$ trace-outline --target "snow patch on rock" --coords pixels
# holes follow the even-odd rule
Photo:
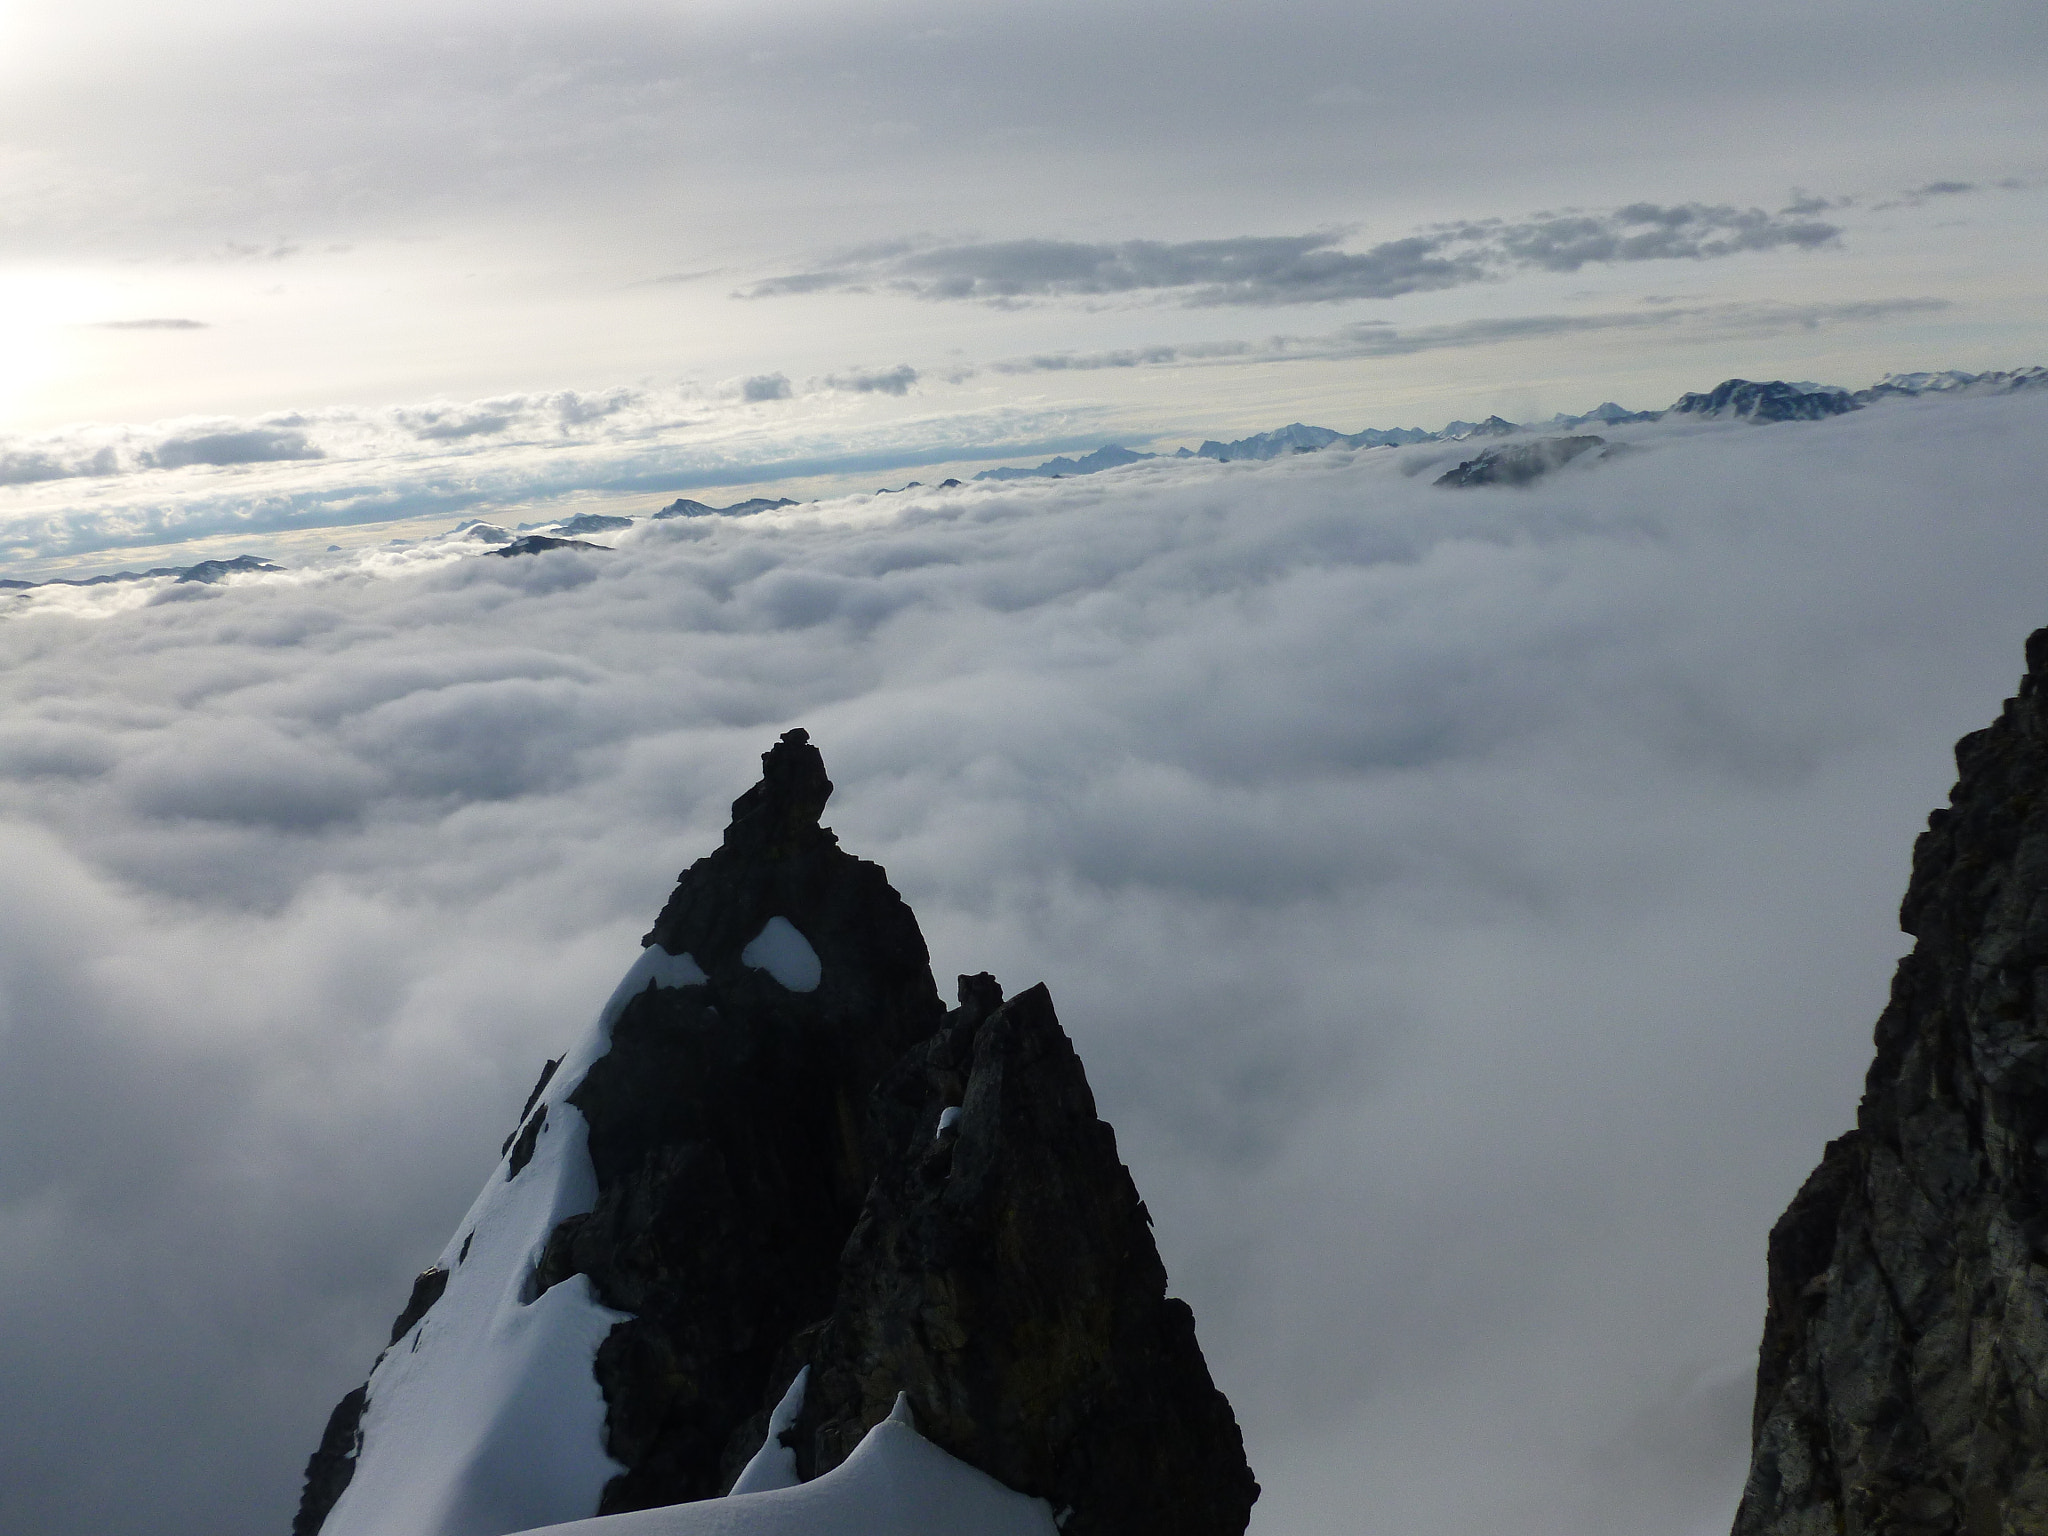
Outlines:
[[[771,917],[760,933],[741,953],[742,963],[750,968],[767,971],[782,986],[793,992],[811,992],[819,985],[822,974],[821,962],[808,940],[784,916]]]
[[[771,1415],[762,1446],[743,1469],[730,1491],[731,1495],[750,1494],[797,1486],[801,1483],[794,1452],[781,1438],[795,1423],[802,1410],[809,1369],[806,1365],[799,1372]]]
[[[624,1469],[604,1449],[605,1404],[592,1367],[598,1345],[625,1315],[600,1305],[580,1274],[535,1296],[531,1288],[535,1264],[558,1223],[592,1208],[597,1193],[585,1119],[568,1098],[609,1045],[612,1025],[633,996],[649,988],[701,985],[706,976],[690,954],[672,955],[655,944],[637,957],[586,1034],[551,1077],[529,1117],[545,1112],[547,1128],[517,1179],[491,1178],[436,1263],[449,1273],[445,1291],[380,1360],[370,1378],[355,1473],[323,1526],[323,1536],[490,1536],[578,1519],[596,1509],[604,1484]]]

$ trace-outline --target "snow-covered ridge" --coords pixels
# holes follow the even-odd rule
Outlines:
[[[706,981],[695,959],[650,944],[632,964],[584,1037],[547,1076],[499,1165],[427,1274],[443,1276],[439,1297],[391,1344],[370,1375],[350,1481],[322,1527],[325,1536],[487,1536],[580,1518],[596,1507],[604,1485],[622,1469],[603,1449],[605,1403],[592,1368],[598,1346],[623,1315],[597,1303],[583,1274],[535,1294],[532,1277],[547,1238],[565,1218],[588,1211],[597,1196],[584,1118],[568,1098],[610,1043],[610,1029],[630,998],[650,987],[683,988]]]
[[[900,1396],[896,1411],[869,1431],[845,1463],[810,1482],[665,1507],[553,1525],[521,1536],[1057,1536],[1056,1515],[1044,1500],[1027,1497],[950,1455],[918,1434],[906,1402]]]

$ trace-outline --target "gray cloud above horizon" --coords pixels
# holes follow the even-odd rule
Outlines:
[[[1261,341],[1217,341],[1111,349],[1099,352],[1060,352],[997,360],[985,366],[993,373],[1018,374],[1154,367],[1203,366],[1406,356],[1429,351],[1485,347],[1541,338],[1649,329],[1674,329],[1716,338],[1734,335],[1762,337],[1843,324],[1868,323],[1905,315],[1939,313],[1952,307],[1951,301],[1928,296],[1822,304],[1725,303],[1712,305],[1673,305],[1594,313],[1496,317],[1428,326],[1400,327],[1386,321],[1360,321],[1323,334],[1269,337]]]
[[[919,380],[920,371],[906,363],[892,368],[830,375],[822,381],[825,388],[855,394],[883,394],[898,397],[906,396]]]
[[[1519,221],[1492,219],[1441,225],[1355,252],[1342,249],[1340,233],[1167,242],[1143,240],[1103,243],[1027,239],[915,249],[891,244],[824,269],[767,279],[741,291],[739,297],[759,299],[832,291],[880,291],[931,301],[973,301],[1003,305],[1049,300],[1143,295],[1172,297],[1188,307],[1293,305],[1391,297],[1468,285],[1513,271],[1574,272],[1589,264],[1708,259],[1782,248],[1810,250],[1838,241],[1843,230],[1801,209],[1785,212],[1696,203],[1667,206],[1644,202],[1604,211],[1543,214]]]
[[[616,550],[505,561],[403,550],[215,587],[55,589],[0,610],[0,1368],[17,1408],[0,1443],[0,1528],[57,1536],[259,1536],[282,1529],[327,1411],[386,1340],[390,1318],[487,1173],[538,1064],[588,1022],[683,863],[708,850],[777,731],[808,726],[838,786],[826,819],[914,904],[942,981],[969,969],[1051,986],[1266,1486],[1253,1536],[1700,1533],[1724,1522],[1740,1482],[1768,1229],[1829,1137],[1849,1125],[1887,980],[1913,836],[1954,775],[1948,745],[1995,714],[2043,608],[2048,522],[2013,515],[2048,477],[2042,399],[2019,396],[1778,427],[1717,426],[1519,493],[1435,491],[1410,451],[1160,468],[629,530]]]

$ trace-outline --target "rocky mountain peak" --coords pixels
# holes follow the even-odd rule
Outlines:
[[[725,847],[749,850],[771,858],[783,857],[820,831],[819,821],[833,789],[819,750],[810,743],[808,732],[800,728],[786,732],[762,758],[763,779],[733,802],[731,823],[725,834]]]
[[[847,854],[819,821],[833,787],[806,732],[791,730],[764,755],[762,780],[737,800],[722,845],[685,871],[591,1037],[544,1070],[493,1180],[411,1298],[369,1382],[342,1401],[310,1466],[297,1536],[484,1536],[851,1475],[882,1424],[915,1429],[927,1449],[1007,1488],[1067,1536],[1242,1536],[1257,1491],[1229,1405],[1210,1379],[1186,1304],[1169,1297],[1149,1218],[1043,986],[1009,999],[991,975],[961,976],[953,1010],[940,1004],[917,922],[880,867]]]

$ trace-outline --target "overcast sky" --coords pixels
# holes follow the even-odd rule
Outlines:
[[[876,4],[166,6],[40,2],[0,9],[0,575],[266,550],[295,570],[241,586],[52,590],[0,610],[0,1531],[63,1536],[277,1536],[320,1427],[485,1174],[538,1065],[588,1022],[683,864],[709,849],[776,733],[806,725],[840,786],[828,819],[913,902],[940,971],[1052,984],[1266,1484],[1256,1536],[1695,1536],[1725,1528],[1740,1477],[1768,1225],[1856,1104],[1914,834],[1948,788],[1953,737],[1992,718],[2047,607],[2042,405],[2028,398],[1890,406],[1819,424],[1656,433],[1656,449],[1523,493],[1434,491],[1440,448],[1171,465],[923,499],[856,497],[743,523],[645,525],[607,554],[496,561],[383,540],[467,517],[647,510],[692,487],[819,495],[1118,441],[1160,449],[1302,420],[1346,430],[1664,403],[1733,375],[1861,385],[1890,370],[2048,364],[2048,84],[2038,4],[1312,4],[1284,9]]]
[[[11,6],[0,19],[0,474],[1,529],[110,496],[162,506],[220,492],[218,465],[158,461],[138,486],[50,487],[49,465],[90,468],[107,442],[440,410],[441,434],[406,438],[406,456],[511,500],[603,480],[625,496],[651,472],[668,485],[880,469],[1025,448],[1238,435],[1298,418],[1344,430],[1583,410],[1609,396],[1643,409],[1736,374],[1864,385],[1890,369],[2017,367],[2048,355],[2039,254],[2048,231],[2048,23],[2028,0],[1933,8],[1897,0],[1718,5],[1376,0],[1270,9],[1115,3],[956,7],[882,0],[542,6],[527,0],[311,8],[245,0],[181,8],[86,0]],[[634,464],[598,474],[503,400],[641,399]],[[313,470],[263,487],[308,518],[359,515],[294,502]],[[312,430],[305,458],[347,451]]]

